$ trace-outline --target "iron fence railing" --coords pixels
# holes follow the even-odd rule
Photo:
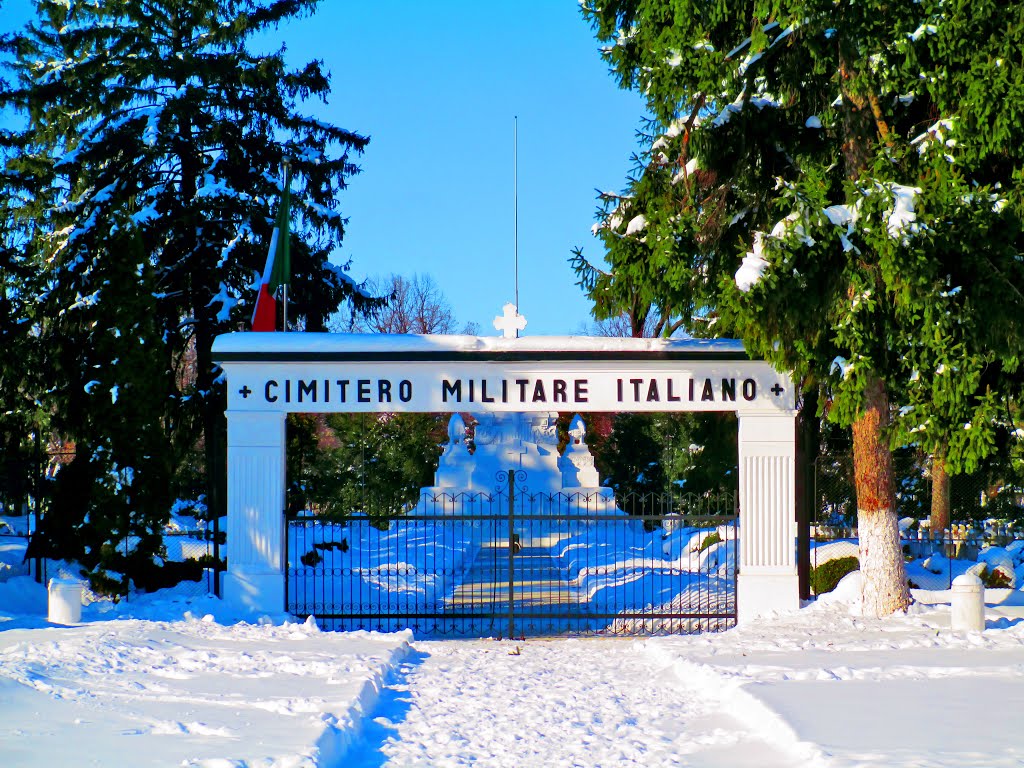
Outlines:
[[[582,634],[635,635],[680,633],[724,629],[735,625],[737,528],[734,493],[703,504],[704,514],[688,514],[681,500],[645,496],[632,509],[658,510],[659,514],[632,514],[620,508],[612,495],[532,493],[511,483],[511,492],[425,495],[403,515],[393,516],[365,512],[337,520],[295,514],[286,520],[286,610],[299,616],[313,615],[326,628],[389,631],[409,627],[419,636],[508,636]]]

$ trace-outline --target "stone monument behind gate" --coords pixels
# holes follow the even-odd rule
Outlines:
[[[570,424],[570,439],[562,454],[558,452],[557,412],[521,413],[478,413],[472,453],[468,447],[464,419],[458,412],[450,417],[448,428],[448,442],[440,458],[434,485],[423,488],[418,512],[456,514],[474,509],[464,501],[472,494],[489,494],[497,490],[496,479],[500,472],[511,469],[525,471],[524,488],[538,498],[552,497],[543,508],[560,503],[559,509],[585,509],[590,512],[615,510],[613,489],[601,486],[592,455],[584,439],[586,430],[583,420],[577,413]]]

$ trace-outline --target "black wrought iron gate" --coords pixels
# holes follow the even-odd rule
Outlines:
[[[300,617],[311,615],[326,629],[390,631],[410,627],[417,636],[509,637],[575,634],[639,635],[713,631],[735,626],[737,527],[735,494],[614,496],[610,494],[530,493],[522,470],[500,472],[494,492],[427,495],[403,510],[366,509],[338,521],[307,515],[287,519],[286,603],[288,612]]]

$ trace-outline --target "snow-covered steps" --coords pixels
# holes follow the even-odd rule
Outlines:
[[[516,545],[510,568],[508,540],[500,540],[481,547],[461,584],[457,586],[446,602],[447,610],[507,616],[510,605],[510,577],[512,608],[518,612],[575,615],[581,612],[580,591],[565,580],[564,571],[551,556],[548,548],[522,544]]]

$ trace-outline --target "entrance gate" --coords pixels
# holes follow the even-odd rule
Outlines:
[[[730,411],[738,415],[738,505],[744,515],[738,529],[736,617],[739,623],[767,613],[798,609],[799,593],[795,552],[795,388],[790,378],[763,361],[751,360],[738,340],[604,339],[573,337],[508,338],[295,333],[232,333],[216,338],[212,356],[227,378],[228,570],[224,579],[224,598],[246,612],[274,613],[286,606],[286,589],[298,594],[298,586],[286,578],[296,526],[285,524],[285,418],[288,413],[354,412],[486,413]],[[496,598],[487,610],[512,605],[512,620],[528,621],[529,604],[516,598],[514,554],[512,588],[504,603]],[[487,516],[505,515],[499,490],[484,486]],[[333,613],[333,609],[307,611],[306,606],[328,605],[315,595],[300,604],[289,595],[287,606],[297,613]],[[423,526],[453,525],[418,507],[406,517],[430,516]],[[603,566],[589,564],[580,587],[590,596],[589,576]],[[657,614],[660,604],[654,594],[641,610]],[[553,495],[543,513],[562,509]],[[531,521],[532,507],[518,514],[523,525]],[[387,573],[408,577],[398,562]],[[396,600],[396,606],[409,603],[408,588]],[[572,503],[574,525],[586,527]],[[609,524],[599,515],[590,528]],[[392,608],[389,596],[387,616],[405,608]],[[614,587],[626,591],[627,579]]]
[[[616,500],[610,495],[530,493],[523,470],[500,471],[494,492],[429,495],[397,514],[371,508],[340,521],[294,516],[287,521],[286,610],[297,616],[313,615],[324,628],[388,631],[411,627],[418,637],[460,636],[619,635],[671,634],[726,629],[736,624],[736,495],[634,495]]]

